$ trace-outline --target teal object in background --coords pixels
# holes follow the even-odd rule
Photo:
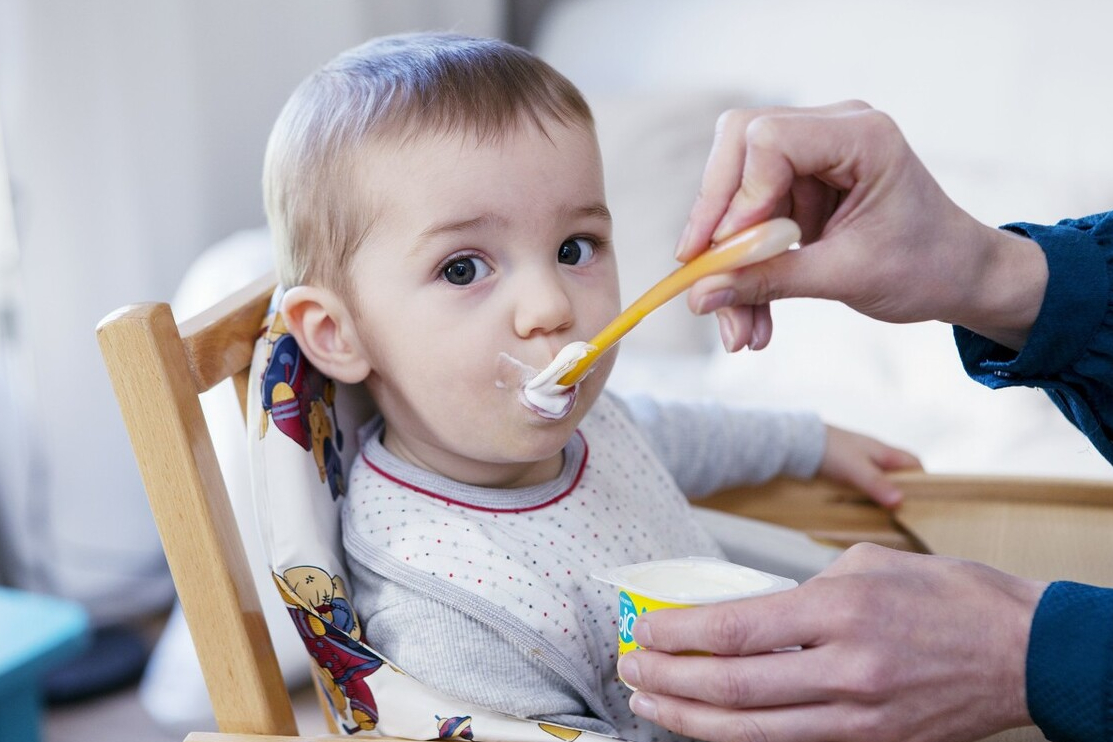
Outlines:
[[[90,636],[88,614],[79,604],[45,595],[0,587],[0,742],[38,742],[40,738],[40,722],[43,703],[42,684],[45,673],[59,666],[68,658],[77,656],[86,648]]]

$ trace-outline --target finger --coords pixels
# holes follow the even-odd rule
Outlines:
[[[745,142],[744,133],[749,122],[758,112],[735,109],[726,112],[717,119],[713,142],[703,174],[699,193],[690,213],[687,224],[677,246],[676,258],[685,262],[708,247],[711,235],[739,186],[745,158]]]
[[[790,198],[792,185],[798,175],[793,171],[791,161],[782,156],[771,156],[766,152],[758,165],[744,164],[741,181],[711,236],[711,242],[721,242],[751,225],[776,217],[787,216],[793,211],[792,204],[786,201]],[[761,129],[754,127],[756,131],[763,131],[771,125],[762,118]]]
[[[768,304],[752,305],[743,305],[738,302],[737,294],[729,286],[721,290],[711,289],[712,293],[698,298],[689,297],[689,306],[694,313],[699,314],[715,311],[718,318],[723,345],[727,352],[735,352],[748,346],[757,351],[767,346],[771,338],[772,324],[771,310]]]
[[[828,679],[839,674],[825,670],[824,648],[810,648],[741,657],[680,655],[644,650],[628,653],[619,660],[618,669],[623,680],[638,690],[657,694],[688,698],[721,707],[739,709],[821,702],[831,700],[839,692],[829,685]]]
[[[874,111],[854,109],[834,115],[800,112],[757,117],[750,122],[746,130],[746,155],[743,165],[741,185],[713,234],[713,240],[724,239],[745,227],[773,215],[778,205],[790,192],[797,178],[817,176],[828,185],[838,190],[849,191],[855,184],[857,174],[853,167],[860,154],[861,131],[860,118],[866,116],[885,116]]]
[[[700,651],[723,655],[743,655],[769,652],[782,647],[815,644],[818,638],[815,622],[799,618],[818,609],[810,595],[815,591],[805,586],[773,594],[683,609],[667,609],[644,614],[635,621],[633,631],[635,640],[643,647],[667,652]]]
[[[792,296],[809,296],[801,290],[815,283],[811,276],[823,266],[811,266],[815,261],[807,249],[789,251],[759,263],[733,272],[708,276],[700,279],[688,291],[688,303],[690,310],[697,314],[705,314],[729,305],[740,306],[747,305],[756,306]],[[824,255],[816,256],[822,264]],[[823,253],[819,250],[812,252]]]
[[[900,449],[890,447],[886,447],[876,458],[878,464],[887,471],[914,470],[922,471],[924,467],[920,459],[915,455],[910,452]]]
[[[771,340],[773,327],[770,304],[766,303],[753,307],[753,327],[751,335],[750,348],[756,351],[767,347]]]
[[[698,280],[691,288],[688,293],[688,302],[690,310],[695,314],[702,315],[727,307],[736,306],[743,304],[734,288],[735,278],[733,274],[716,274]]]
[[[889,446],[867,437],[852,433],[865,447],[866,458],[854,460],[843,467],[840,473],[836,474],[880,504],[889,507],[894,507],[900,503],[902,496],[899,486],[888,476],[889,472],[903,470],[922,470],[922,465],[918,458],[909,452]]]
[[[868,109],[867,105],[859,101],[844,101],[833,104],[808,108],[773,107],[762,109],[736,109],[725,112],[717,120],[714,139],[701,182],[700,191],[678,243],[676,253],[677,259],[687,261],[708,247],[713,233],[725,237],[762,219],[759,214],[752,214],[746,219],[744,204],[737,204],[743,213],[731,221],[733,227],[727,230],[722,222],[726,213],[737,201],[737,195],[744,182],[743,175],[747,154],[748,129],[752,121],[760,117],[799,114],[803,113],[819,117],[833,116]],[[774,207],[769,207],[764,215],[766,219],[776,215]]]
[[[754,325],[754,316],[753,307],[747,306],[731,306],[720,309],[716,312],[719,322],[721,338],[726,351],[732,353],[740,350],[750,344]]]
[[[833,249],[833,243],[818,242],[787,251],[767,260],[730,273],[705,277],[696,282],[689,291],[689,306],[698,313],[707,313],[715,304],[708,305],[708,297],[720,291],[729,291],[730,300],[737,305],[760,305],[786,298],[798,297],[849,300],[860,283],[860,268],[856,262],[847,258],[847,249]]]
[[[819,239],[823,233],[824,228],[840,203],[840,192],[817,178],[808,177],[804,178],[797,177],[790,190],[791,210],[785,215],[796,221],[801,230],[800,245],[806,245]]]
[[[866,466],[853,469],[847,472],[847,478],[851,485],[868,496],[871,500],[885,507],[894,507],[899,504],[902,498],[902,494],[898,487],[879,469],[872,466]]]
[[[630,698],[630,707],[637,715],[686,737],[724,742],[806,742],[844,739],[848,736],[839,729],[846,725],[839,714],[839,708],[825,705],[794,706],[742,711],[720,708],[693,700],[650,694],[639,691]]]
[[[886,446],[872,458],[882,472],[905,471],[923,471],[923,467],[918,457],[906,451]],[[886,508],[893,509],[900,505],[903,500],[903,493],[898,484],[891,479],[887,474],[881,474],[876,493],[868,492],[873,499]]]

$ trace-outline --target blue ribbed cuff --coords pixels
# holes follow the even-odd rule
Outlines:
[[[1047,259],[1049,275],[1041,308],[1024,347],[1019,354],[962,328],[955,327],[955,335],[967,373],[988,386],[995,387],[1010,385],[1009,379],[1045,378],[1056,374],[1079,359],[1105,314],[1110,290],[1106,254],[1088,231],[1020,223],[1007,225],[1003,228],[1031,238],[1041,246]]]
[[[1053,742],[1076,741],[1113,740],[1113,590],[1070,582],[1056,582],[1051,584],[1042,596],[1033,619],[1027,656],[1026,687],[1029,713],[1044,735]]]

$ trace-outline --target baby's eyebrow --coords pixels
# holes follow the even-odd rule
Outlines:
[[[436,236],[475,230],[507,227],[510,219],[502,215],[492,212],[486,212],[474,217],[463,219],[453,219],[433,224],[421,232],[419,236],[419,243]],[[568,219],[575,218],[594,218],[612,222],[612,217],[610,211],[603,202],[577,206],[563,206],[557,210],[560,218]]]
[[[478,229],[507,226],[508,221],[505,217],[491,212],[486,212],[470,219],[452,220],[435,224],[427,228],[420,234],[421,239],[448,233],[454,233]]]
[[[563,210],[568,217],[585,217],[602,219],[608,222],[612,221],[612,217],[610,212],[604,203],[596,203],[587,205],[574,207],[568,207]]]

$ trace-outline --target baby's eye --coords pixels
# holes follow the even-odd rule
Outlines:
[[[476,257],[460,257],[452,260],[444,267],[442,274],[449,283],[456,285],[466,285],[471,283],[475,280],[483,278],[491,274],[491,268],[483,261]]]
[[[573,265],[580,265],[590,260],[593,256],[595,252],[595,244],[589,239],[580,237],[569,239],[562,243],[558,251],[558,262]]]

